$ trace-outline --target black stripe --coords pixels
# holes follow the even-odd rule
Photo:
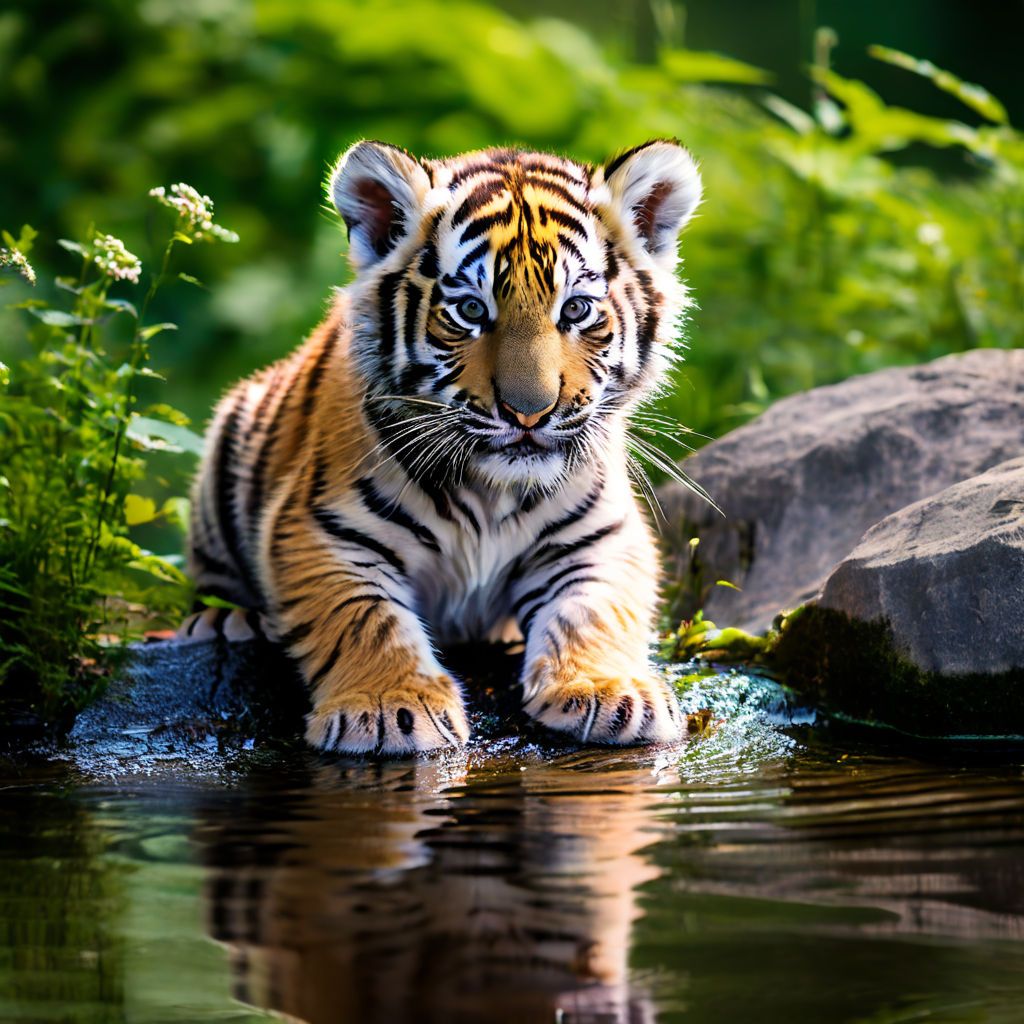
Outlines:
[[[375,488],[371,479],[364,477],[355,482],[363,501],[369,511],[381,518],[409,530],[427,547],[435,551],[440,551],[439,544],[431,531],[408,514],[404,508],[396,502],[390,502],[383,498]]]
[[[439,517],[450,522],[454,522],[451,512],[451,504],[448,496],[443,487],[436,485],[429,475],[423,475],[416,482],[422,492],[429,497],[434,506],[435,511]]]
[[[599,478],[596,484],[580,503],[566,513],[560,518],[553,521],[539,531],[535,540],[540,541],[557,533],[579,521],[595,507],[603,490],[604,484],[604,478]]]
[[[256,521],[262,505],[266,470],[276,441],[280,425],[281,415],[278,407],[266,429],[254,462],[250,477],[250,490],[246,506],[246,515],[251,524]],[[284,383],[284,372],[277,371],[253,417],[255,425],[259,426],[261,421],[267,414],[274,399]]]
[[[586,266],[586,262],[582,253],[579,248],[569,235],[563,232],[558,234],[558,239],[560,246],[571,254],[579,261],[581,265]]]
[[[460,499],[453,497],[453,503],[468,521],[478,536],[481,531],[480,525],[475,515],[469,507]]]
[[[619,275],[619,260],[614,247],[610,241],[605,245],[606,267],[605,277],[608,282],[612,281]]]
[[[316,395],[327,361],[333,349],[337,336],[337,332],[333,330],[318,355],[308,375],[304,392],[303,405],[303,414],[309,417],[315,406]]]
[[[507,225],[511,221],[513,214],[513,205],[510,201],[502,210],[479,218],[471,223],[462,234],[458,244],[461,245],[488,232],[493,227],[499,225]]]
[[[433,385],[432,389],[435,394],[439,394],[448,386],[455,382],[461,374],[463,369],[462,365],[456,365],[455,368],[445,375]]]
[[[342,630],[337,639],[331,651],[315,673],[308,677],[307,681],[309,686],[314,686],[333,666],[338,660],[345,637],[344,630]]]
[[[365,609],[358,619],[354,619],[350,622],[347,633],[347,637],[355,645],[359,643],[366,625],[369,620],[378,609],[380,601],[378,600]]]
[[[609,180],[623,163],[635,154],[655,144],[660,140],[651,140],[629,149],[620,154],[605,165],[604,172],[605,181]]]
[[[583,223],[575,217],[560,210],[548,208],[547,211],[548,216],[557,223],[575,232],[584,238],[589,238],[589,235]]]
[[[333,647],[331,652],[314,674],[308,678],[308,685],[313,686],[324,676],[337,661],[340,655],[343,644],[350,635],[346,633],[345,629],[342,629]],[[382,598],[361,598],[361,600],[373,600],[380,602]],[[377,604],[371,606],[367,614],[372,613]],[[350,602],[358,599],[351,599],[341,604],[339,608]]]
[[[251,471],[251,480],[250,491],[246,507],[246,514],[249,521],[254,522],[261,510],[264,488],[264,479],[271,452],[276,442],[280,420],[276,416],[266,430]]]
[[[411,353],[418,339],[418,328],[420,304],[423,296],[423,290],[411,281],[406,281],[406,302],[404,331],[406,348]]]
[[[531,172],[540,172],[564,179],[578,185],[584,185],[583,168],[580,168],[580,177],[561,167],[554,166],[537,159],[523,159],[520,163],[524,170]]]
[[[642,322],[639,327],[638,340],[641,367],[646,367],[652,345],[655,339],[659,323],[658,301],[660,297],[653,285],[650,275],[642,271],[637,274],[637,278],[647,304]]]
[[[462,273],[475,262],[485,256],[489,249],[490,243],[490,239],[485,239],[462,259],[457,270],[457,274]]]
[[[377,554],[402,574],[406,574],[405,564],[397,554],[375,539],[342,524],[336,514],[321,506],[314,506],[310,511],[314,519],[324,532],[341,542],[363,547]]]
[[[216,516],[225,550],[233,562],[242,581],[255,596],[260,592],[253,584],[251,570],[242,551],[242,545],[235,518],[235,489],[237,481],[234,468],[235,450],[245,396],[240,396],[225,419],[220,434],[214,468],[214,481],[216,489]]]
[[[280,637],[280,642],[284,647],[289,647],[308,636],[314,628],[314,622],[300,622]]]
[[[489,161],[470,165],[455,173],[448,184],[449,190],[453,191],[465,181],[477,174],[493,174],[497,178],[490,178],[478,185],[455,212],[452,223],[454,227],[468,216],[481,200],[475,197],[487,187],[503,188],[505,183],[503,170],[493,162]]]
[[[580,570],[588,570],[594,567],[588,563],[574,563],[560,570],[547,579],[539,586],[521,595],[513,604],[511,608],[512,613],[518,616],[519,611],[528,603],[543,595],[553,585],[571,573]]]
[[[380,327],[380,348],[382,356],[389,356],[394,353],[395,341],[395,302],[397,291],[403,276],[401,272],[396,272],[385,275],[381,280],[378,292],[378,296]]]
[[[419,265],[419,270],[420,274],[429,279],[436,279],[440,272],[439,267],[437,247],[433,241],[429,241],[422,249]]]
[[[601,578],[594,576],[583,576],[567,580],[554,591],[536,604],[522,619],[521,628],[524,634],[528,633],[530,627],[537,613],[547,604],[552,602],[568,589],[579,584],[589,582],[602,582]]]
[[[545,635],[546,639],[554,650],[556,660],[560,661],[562,658],[562,646],[549,627]]]
[[[426,338],[429,345],[434,348],[446,353],[450,351],[450,346],[438,338],[428,329],[426,333]]]
[[[386,616],[378,626],[376,633],[374,635],[372,643],[375,650],[383,647],[397,628],[397,623],[393,616]]]
[[[308,501],[313,502],[322,498],[326,490],[326,463],[321,453],[317,451],[314,456],[313,465],[313,470],[310,479],[310,484],[308,496]]]
[[[559,197],[584,216],[590,215],[590,211],[579,198],[568,189],[557,183],[541,179],[533,180],[527,182],[537,189],[544,190],[555,196]]]
[[[192,544],[192,555],[203,563],[203,570],[207,570],[214,574],[219,575],[234,576],[234,570],[224,562],[211,555],[203,548]]]
[[[399,377],[400,390],[406,393],[415,393],[423,382],[431,377],[436,371],[436,366],[428,363],[413,362],[406,365],[402,370]]]
[[[528,564],[535,569],[558,558],[570,556],[594,544],[622,528],[624,521],[620,520],[592,532],[572,542],[545,544],[533,554]]]

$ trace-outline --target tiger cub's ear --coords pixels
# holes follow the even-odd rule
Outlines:
[[[350,257],[356,271],[370,266],[387,255],[419,224],[424,198],[431,187],[430,179],[421,165],[404,150],[382,142],[362,141],[349,148],[339,159],[330,177],[329,188],[331,200],[346,224],[350,242]]]
[[[673,140],[654,140],[626,152],[611,160],[604,168],[604,179],[610,192],[611,206],[620,222],[632,230],[643,249],[659,262],[669,267],[675,266],[677,236],[694,212],[700,201],[702,193],[701,179],[694,159],[682,145]]]

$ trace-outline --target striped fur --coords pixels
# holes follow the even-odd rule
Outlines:
[[[673,142],[653,142],[598,168],[539,153],[495,149],[441,161],[420,161],[385,143],[359,143],[343,156],[330,181],[331,196],[348,227],[356,281],[338,294],[325,321],[297,352],[232,389],[217,407],[194,494],[189,564],[201,590],[257,611],[302,670],[313,697],[306,738],[320,748],[397,754],[461,744],[469,735],[460,688],[438,659],[437,647],[460,640],[521,636],[525,641],[523,703],[540,722],[586,741],[626,743],[672,739],[680,730],[674,699],[648,667],[647,650],[658,588],[657,553],[628,481],[624,428],[627,415],[658,387],[687,297],[675,276],[676,236],[700,199],[699,177],[688,153]],[[181,633],[203,638],[226,621],[221,609],[186,622]]]

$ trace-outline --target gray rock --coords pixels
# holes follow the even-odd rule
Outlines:
[[[685,615],[701,606],[716,623],[762,631],[780,609],[795,607],[817,594],[833,568],[853,550],[865,531],[889,515],[1024,452],[1024,351],[985,349],[945,357],[923,366],[885,370],[781,400],[756,420],[708,446],[682,464],[688,476],[706,489],[725,513],[724,517],[687,489],[673,482],[661,488],[658,495],[667,518],[666,541],[676,556],[676,576],[682,597],[674,610]],[[721,578],[738,585],[742,591],[713,586]],[[701,539],[694,558],[686,542],[694,535]]]
[[[827,579],[819,604],[862,621],[885,620],[899,653],[919,669],[948,676],[976,673],[998,674],[1024,668],[1024,457],[1005,462],[985,473],[952,486],[931,497],[905,507],[874,525]]]

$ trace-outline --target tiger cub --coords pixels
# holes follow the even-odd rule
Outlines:
[[[338,293],[324,322],[296,352],[231,389],[216,409],[194,492],[188,563],[201,591],[250,609],[248,616],[211,609],[185,620],[183,639],[246,635],[257,614],[299,667],[312,696],[305,737],[318,749],[396,755],[464,744],[469,733],[460,684],[441,663],[436,647],[474,639],[520,638],[526,643],[521,696],[528,715],[583,742],[627,744],[671,740],[681,733],[677,703],[647,662],[659,582],[657,550],[629,483],[624,420],[656,387],[668,363],[687,292],[675,276],[678,234],[698,205],[702,185],[692,156],[675,141],[652,141],[597,167],[538,152],[492,149],[441,160],[419,160],[395,146],[364,140],[342,155],[329,180],[329,193],[348,230],[354,282]]]

